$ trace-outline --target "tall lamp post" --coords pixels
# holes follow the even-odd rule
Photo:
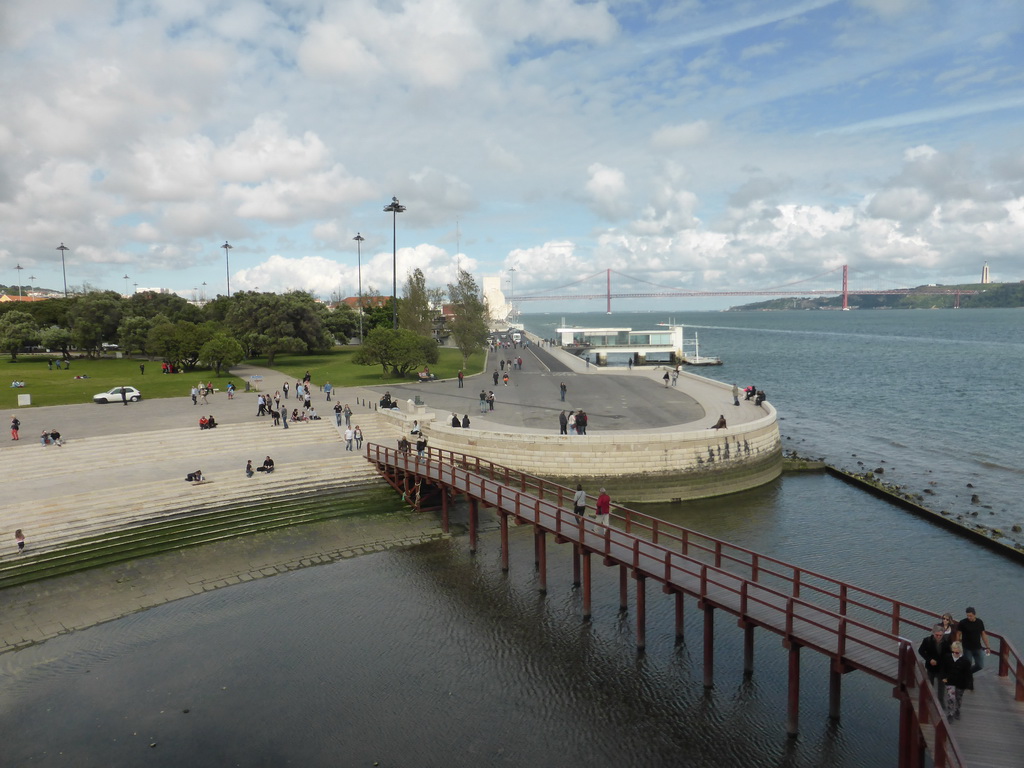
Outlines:
[[[361,282],[361,243],[365,240],[358,231],[353,240],[357,242],[357,260],[358,288],[359,308],[358,312],[359,316],[359,333],[360,343],[363,343],[363,304]]]
[[[20,262],[15,268],[18,272],[18,278],[19,298],[23,297],[22,296],[22,290],[20,273],[24,268],[20,266]]]
[[[129,287],[129,277],[126,273],[123,277],[124,281],[125,279],[126,292],[126,296],[130,294],[128,293]]]
[[[64,285],[64,294],[66,299],[68,295],[65,262],[65,251],[70,250],[61,242],[60,246],[56,249],[61,252],[62,266],[62,270]]]
[[[229,298],[231,294],[230,287],[230,278],[229,255],[229,251],[233,247],[226,241],[221,247],[225,250],[226,266],[227,288],[227,295]]]
[[[406,207],[400,204],[397,197],[393,197],[391,203],[383,209],[386,212],[392,212],[393,216],[393,289],[392,293],[393,315],[393,329],[398,330],[397,303],[397,255],[396,224],[397,214],[406,211]]]

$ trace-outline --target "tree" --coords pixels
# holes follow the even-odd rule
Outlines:
[[[124,311],[125,316],[135,316],[152,319],[159,315],[165,316],[172,322],[183,320],[199,323],[206,319],[202,311],[177,294],[166,292],[144,291],[133,295],[125,302]]]
[[[452,337],[463,358],[463,367],[467,365],[469,356],[484,346],[488,336],[487,309],[486,302],[481,298],[479,289],[472,275],[460,268],[457,282],[448,286],[449,296],[455,315],[449,326]]]
[[[419,336],[406,329],[378,328],[373,329],[365,336],[363,344],[352,360],[357,364],[364,365],[380,364],[385,375],[390,371],[393,375],[404,376],[419,366],[437,362],[438,356],[437,344],[432,339]]]
[[[74,298],[68,313],[68,321],[75,346],[91,355],[95,353],[103,342],[115,339],[122,314],[122,306],[124,301],[120,295],[111,291],[87,293]]]
[[[423,272],[418,268],[407,276],[406,282],[403,288],[403,296],[399,303],[398,308],[399,327],[413,332],[420,336],[432,337],[433,319],[433,313],[430,307],[430,299]]]
[[[151,319],[141,316],[125,316],[119,327],[117,336],[120,347],[130,355],[134,349],[145,355],[147,349],[146,344],[149,332],[156,323]]]
[[[288,352],[321,352],[330,350],[333,345],[333,338],[324,326],[319,305],[309,293],[295,291],[283,295],[247,292],[234,295],[226,316],[227,326],[233,335],[251,350],[257,346],[267,357],[267,366],[273,366],[276,354]]]
[[[40,334],[40,343],[45,349],[59,351],[64,358],[70,358],[70,348],[72,344],[72,335],[67,329],[56,325],[52,325],[43,329]]]
[[[175,323],[167,322],[157,323],[148,333],[146,345],[150,353],[158,356],[184,370],[193,370],[198,363],[203,345],[217,333],[217,326],[212,323],[197,324],[187,321],[179,321]]]
[[[326,329],[338,343],[346,344],[354,336],[358,334],[359,321],[356,311],[350,306],[346,304],[338,304],[334,310],[323,309],[323,316],[321,321]]]
[[[226,333],[218,333],[203,345],[199,352],[199,360],[205,365],[214,369],[216,376],[220,376],[221,368],[229,368],[244,359],[244,351],[241,344]]]
[[[11,362],[16,361],[17,355],[23,347],[35,345],[39,340],[40,336],[38,328],[32,316],[28,313],[14,310],[7,312],[0,317],[0,348],[11,355]]]

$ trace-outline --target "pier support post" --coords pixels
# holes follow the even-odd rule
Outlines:
[[[790,640],[789,643],[788,686],[787,711],[787,734],[794,738],[799,734],[799,699],[800,677],[800,645]]]
[[[470,498],[469,505],[469,535],[470,553],[475,555],[477,548],[477,533],[478,511],[478,501],[474,498]]]
[[[743,626],[744,636],[744,668],[743,672],[745,677],[752,677],[754,670],[754,625],[748,623]]]
[[[636,582],[636,610],[637,648],[639,652],[644,652],[646,644],[646,576],[638,573],[634,573],[634,577]]]
[[[838,669],[834,663],[830,670],[829,703],[829,718],[836,721],[840,719],[841,689],[843,673]]]
[[[582,560],[583,616],[584,620],[589,620],[592,614],[591,605],[591,553],[586,550],[582,550],[580,557]]]
[[[703,630],[703,684],[706,689],[713,688],[714,662],[714,607],[706,603],[702,605],[704,625]]]
[[[445,534],[449,534],[449,490],[442,484],[441,489],[442,500],[441,521],[442,532]]]
[[[509,546],[509,531],[508,514],[502,513],[500,517],[501,551],[501,569],[503,573],[507,573],[510,567]]]
[[[580,545],[574,543],[572,548],[573,570],[573,577],[572,586],[577,589],[580,585],[581,580],[580,569],[580,563],[582,548]]]
[[[619,607],[620,613],[628,611],[628,593],[627,589],[628,579],[628,571],[626,565],[619,565]]]
[[[679,591],[675,593],[675,641],[677,645],[684,641],[684,596],[683,592]]]
[[[546,533],[541,529],[535,527],[535,533],[538,557],[538,566],[539,590],[542,594],[546,594],[547,590],[546,555]]]

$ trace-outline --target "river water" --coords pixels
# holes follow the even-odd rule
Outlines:
[[[476,557],[469,555],[464,537],[301,570],[196,596],[0,657],[4,766],[615,766],[894,766],[898,712],[889,687],[858,672],[844,677],[841,721],[827,720],[827,662],[807,651],[803,654],[800,738],[785,737],[786,655],[776,636],[758,633],[754,677],[742,678],[742,634],[727,615],[716,620],[715,688],[703,690],[699,614],[688,600],[686,642],[674,645],[671,600],[649,587],[647,653],[637,656],[632,611],[619,615],[617,570],[595,567],[592,622],[580,621],[580,595],[571,588],[571,562],[566,547],[549,547],[549,593],[538,594],[528,528],[512,530],[510,574],[502,575],[496,525],[486,524]],[[1011,487],[1021,465],[1001,454],[1015,443],[1005,381],[992,386],[994,348],[1020,363],[1021,348],[1009,330],[998,339],[996,314],[976,319],[963,309],[955,313],[812,313],[704,314],[685,321],[699,325],[702,352],[727,359],[716,375],[764,387],[782,415],[785,435],[807,452],[841,462],[882,462],[909,484],[939,479],[936,496],[957,502],[960,482],[971,481],[1002,523],[1019,514]],[[1024,643],[1024,613],[1019,608],[1020,565],[827,476],[794,475],[747,493],[657,510],[674,521],[913,603],[956,613],[973,603],[990,626]],[[931,360],[953,347],[961,360],[953,371]],[[616,318],[614,324],[639,328],[667,318]],[[968,325],[985,340],[962,338]],[[1023,316],[997,311],[1008,324]]]

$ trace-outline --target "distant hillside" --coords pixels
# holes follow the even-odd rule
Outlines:
[[[851,309],[919,309],[954,308],[956,300],[955,291],[979,291],[972,295],[960,294],[960,306],[964,308],[1013,308],[1024,307],[1024,281],[1018,283],[945,285],[923,285],[909,290],[917,292],[904,295],[862,295],[850,296],[849,303]],[[805,298],[797,297],[776,299],[731,307],[729,311],[836,310],[842,309],[842,296]],[[949,291],[949,294],[937,294],[936,291]]]

